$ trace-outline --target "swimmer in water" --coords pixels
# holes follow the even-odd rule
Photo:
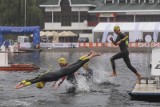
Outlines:
[[[85,79],[88,81],[92,80],[90,81],[93,81],[93,69],[90,68],[88,64],[89,63],[87,63],[83,65],[83,69],[85,70],[85,73],[79,73],[79,75],[81,75],[87,78]]]
[[[60,82],[58,84],[59,87],[63,82],[65,79],[70,83],[74,85],[75,87],[77,85],[77,81],[75,75],[76,74],[72,74],[67,76],[62,77]],[[68,66],[69,66],[69,65],[66,59],[62,57],[58,59],[59,66],[62,68]],[[55,81],[55,84],[54,82],[53,87],[55,87],[57,82],[59,81]],[[57,86],[56,88],[58,88]]]
[[[74,73],[86,63],[91,59],[94,57],[101,55],[93,51],[92,51],[87,55],[83,55],[85,56],[80,57],[78,61],[68,66],[62,68],[57,71],[53,72],[48,72],[38,76],[32,79],[27,79],[22,81],[17,85],[15,87],[16,89],[20,89],[20,88],[28,86],[36,83],[36,87],[40,89],[44,87],[47,81],[48,82],[56,81],[65,76],[66,76],[70,75]]]

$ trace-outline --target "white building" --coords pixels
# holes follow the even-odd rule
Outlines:
[[[88,33],[92,34],[92,30],[98,23],[103,22],[160,22],[160,0],[45,0],[47,1],[39,6],[45,8],[45,26],[44,30],[65,31],[67,30],[72,31],[78,34],[87,33]],[[153,35],[153,32],[145,32],[151,35]]]

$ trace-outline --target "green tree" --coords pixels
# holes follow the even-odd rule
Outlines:
[[[24,26],[25,24],[25,0],[0,0],[0,25],[5,26]],[[26,0],[26,25],[29,26],[33,26],[33,25],[37,26],[41,26],[41,28],[43,28],[44,20],[44,12],[40,7],[39,9],[39,4],[43,3],[44,2],[46,1],[44,0]]]

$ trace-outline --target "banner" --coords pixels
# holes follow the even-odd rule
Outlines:
[[[116,46],[112,43],[42,43],[41,42],[40,47],[53,48],[84,48],[82,47],[87,48],[95,48],[93,47],[104,48],[102,47],[106,48],[108,47],[111,48],[116,48],[120,46]],[[135,43],[134,41],[133,43],[129,43],[128,47],[129,46],[131,48],[146,47],[160,47],[160,42],[154,43],[155,42],[149,43],[141,42],[137,43],[139,42]],[[21,48],[22,47],[28,48],[32,46],[32,44],[30,43],[25,43],[21,44]]]

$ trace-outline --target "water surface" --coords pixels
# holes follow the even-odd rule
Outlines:
[[[109,77],[108,74],[112,72],[111,65],[109,60],[111,56],[116,53],[101,53],[102,55],[93,59],[89,63],[90,67],[94,70],[94,83],[90,84],[83,81],[84,77],[77,77],[80,85],[79,87],[80,89],[75,93],[66,94],[67,89],[69,85],[66,81],[59,89],[55,90],[50,87],[51,83],[47,83],[44,89],[37,89],[34,85],[18,90],[14,89],[14,86],[19,82],[24,79],[31,78],[36,76],[44,72],[50,68],[54,70],[59,69],[57,61],[59,57],[66,57],[69,63],[76,61],[81,55],[86,54],[86,52],[40,52],[42,53],[36,52],[31,53],[24,53],[14,54],[13,61],[14,59],[14,63],[35,63],[42,68],[38,71],[28,73],[26,72],[10,72],[0,71],[0,107],[58,107],[151,107],[155,106],[156,107],[160,106],[160,103],[154,103],[143,101],[139,101],[131,100],[128,92],[132,90],[136,82],[136,77],[126,66],[122,59],[116,60],[116,64],[118,76],[116,77]],[[130,53],[131,62],[136,69],[144,76],[150,74],[148,70],[148,54],[144,53]],[[83,72],[83,69],[80,69],[79,72]]]

